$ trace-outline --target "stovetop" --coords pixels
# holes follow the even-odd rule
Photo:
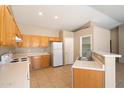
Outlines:
[[[22,58],[19,58],[13,59],[10,63],[23,62],[28,61],[28,58],[26,57]]]

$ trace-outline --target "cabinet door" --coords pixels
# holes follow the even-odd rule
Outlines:
[[[4,15],[4,29],[5,33],[4,44],[6,46],[11,46],[12,36],[12,27],[11,16],[7,8],[7,6],[4,11],[5,12]]]
[[[5,39],[4,35],[5,37],[4,33],[5,35],[3,27],[4,22],[3,24],[4,12],[4,6],[0,6],[0,46],[2,46],[4,42],[4,37]]]
[[[41,61],[42,59],[41,58],[43,57],[39,56],[32,56],[31,59],[31,63],[32,69],[40,69],[42,67],[41,64],[42,66]]]
[[[38,36],[32,36],[31,43],[32,41],[31,47],[40,47],[40,37]]]
[[[22,39],[23,39],[21,46],[21,47],[30,48],[31,46],[31,36],[29,35],[22,35]]]
[[[76,88],[103,88],[104,86],[104,71],[91,70],[83,69],[78,69],[74,68],[73,71],[73,87]]]
[[[49,67],[50,63],[50,56],[48,55],[42,55],[42,61],[41,65],[44,69],[44,67]]]
[[[16,45],[16,40],[15,39],[16,35],[15,30],[16,24],[14,20],[12,14],[11,16],[11,12],[8,6],[0,6],[0,46],[13,47],[17,46]]]
[[[16,26],[16,36],[17,36],[23,40],[22,35],[17,25]],[[20,42],[16,42],[17,46],[17,47],[21,47],[22,45],[22,41]]]
[[[46,48],[48,47],[48,37],[46,36],[42,36],[41,39],[41,45],[40,43],[41,47]]]
[[[16,39],[15,41],[16,35],[16,25],[13,19],[11,19],[11,32],[12,36],[11,37],[11,41],[12,47],[16,47]]]
[[[61,42],[61,39],[58,37],[49,37],[49,41],[52,42]]]

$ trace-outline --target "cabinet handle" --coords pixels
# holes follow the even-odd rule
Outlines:
[[[27,80],[30,80],[29,74],[27,72]]]

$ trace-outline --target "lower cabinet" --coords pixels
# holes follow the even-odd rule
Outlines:
[[[50,63],[50,56],[48,55],[43,55],[41,59],[42,59],[41,66],[42,68],[49,67]]]
[[[92,70],[84,69],[80,69],[74,68],[73,71],[73,87],[76,88],[104,88],[104,71]]]
[[[48,55],[42,55],[38,56],[33,56],[29,57],[31,58],[31,64],[30,68],[33,70],[38,69],[49,67],[50,63],[50,56]]]
[[[41,61],[41,56],[32,56],[31,59],[31,63],[32,69],[40,69],[41,68],[41,64],[42,60]]]

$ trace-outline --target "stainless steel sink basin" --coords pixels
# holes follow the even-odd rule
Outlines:
[[[78,57],[77,61],[78,60],[87,61],[92,61],[92,58],[90,56],[89,58],[85,57]]]

